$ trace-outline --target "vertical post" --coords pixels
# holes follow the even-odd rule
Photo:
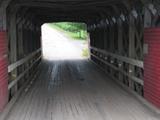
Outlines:
[[[135,56],[135,29],[134,22],[134,18],[131,14],[129,17],[129,56],[130,58],[134,58]],[[134,74],[134,66],[129,65],[129,71],[128,69],[129,74],[132,74],[130,75]],[[129,79],[129,86],[132,90],[134,86],[134,85],[133,81]]]
[[[9,31],[10,39],[9,37],[10,45],[10,52],[9,50],[10,54],[10,63],[13,63],[17,61],[17,27],[16,16],[16,12],[12,13],[10,13],[10,17],[9,15],[10,21]],[[19,86],[15,85],[11,90],[11,96],[13,96],[17,91],[17,87]],[[16,78],[17,76],[17,69],[15,69],[11,74],[12,79]]]
[[[123,49],[123,30],[122,21],[120,18],[118,21],[118,25],[117,23],[118,27],[118,54],[121,55],[122,55]],[[121,73],[119,72],[118,78],[120,78],[118,80],[122,81],[123,79],[123,77]],[[119,61],[119,67],[122,67],[123,62]]]
[[[17,50],[18,54],[17,55],[19,56],[17,56],[19,60],[20,59],[24,58],[24,54],[23,50],[24,52],[23,47],[23,22],[19,22],[18,26],[17,24],[18,28],[17,26],[18,36],[17,35],[18,46],[18,52]],[[18,73],[19,74],[25,70],[24,65],[21,65],[18,69],[17,71]],[[18,86],[19,84],[19,86],[23,85],[24,79],[23,77],[19,82]]]
[[[144,22],[144,28],[152,27],[151,26],[152,20],[151,13],[146,7],[145,9]]]
[[[114,53],[114,23],[111,19],[110,23],[110,27],[109,36],[110,45],[110,49],[109,47],[110,52]],[[110,66],[110,72],[113,77],[114,75],[114,71]],[[113,58],[111,56],[110,61],[111,62],[113,62]]]

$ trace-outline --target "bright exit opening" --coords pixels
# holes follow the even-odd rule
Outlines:
[[[89,56],[88,40],[89,38],[88,36],[86,24],[82,23],[66,22],[59,22],[57,23],[47,23],[42,26],[42,41],[43,55],[44,59],[51,60],[55,60],[80,59],[87,59]]]

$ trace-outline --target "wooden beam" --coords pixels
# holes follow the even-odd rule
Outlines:
[[[63,2],[65,1],[56,1],[58,2],[54,1],[51,2],[47,1],[30,1],[30,2],[28,1],[24,2],[26,1],[21,1],[16,3],[16,6],[22,6],[37,7],[42,7],[51,8],[59,6],[60,8],[64,7],[62,8],[66,7],[70,7],[74,8],[73,7],[77,8],[88,7],[93,7],[91,8],[96,7],[102,7],[104,6],[118,3],[119,1],[118,2],[115,0],[116,1],[112,0],[108,1],[110,0],[105,1],[107,0],[101,1],[95,1],[93,0],[88,2],[86,1],[81,2],[77,1],[73,1],[75,2],[73,3],[69,1]]]
[[[3,0],[0,5],[0,29],[6,30],[7,25],[5,24],[7,24],[6,21],[6,11],[7,7],[12,0]]]

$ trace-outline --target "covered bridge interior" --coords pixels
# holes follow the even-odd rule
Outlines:
[[[149,118],[151,120],[159,120],[160,96],[160,27],[160,4],[159,0],[0,0],[0,85],[0,115],[2,120],[37,120],[49,120],[54,119],[58,120],[62,119],[70,120],[74,119],[85,120],[113,120],[130,120],[134,119],[139,120],[145,120]],[[47,64],[43,62],[41,47],[41,24],[52,22],[64,22],[62,21],[77,22],[81,22],[86,23],[88,32],[90,36],[90,62],[81,63],[80,72],[76,69],[66,67],[66,65],[61,65],[62,70],[61,79],[69,74],[62,72],[66,69],[72,70],[75,77],[69,79],[81,79],[82,76],[86,84],[69,81],[64,86],[65,91],[61,90],[61,85],[58,86],[61,82],[56,81],[55,89],[53,88],[53,93],[47,92],[45,85],[51,83],[42,80],[50,74],[50,71]],[[64,108],[67,98],[62,100],[63,93],[67,94],[67,92],[74,101],[70,100],[70,113],[67,107],[65,112],[59,108],[65,109]],[[53,99],[54,102],[54,96],[57,102],[53,104],[63,104],[54,111],[52,107],[48,107],[44,109]],[[29,92],[30,94],[24,95],[24,88],[29,85],[33,86]],[[36,101],[37,106],[23,99],[34,98],[29,101]],[[83,97],[84,101],[81,101],[73,97]],[[77,66],[77,64],[73,62],[67,66]],[[33,112],[36,109],[40,109],[38,114]],[[63,118],[64,114],[69,114],[70,116]],[[32,92],[35,87],[37,87],[36,92]],[[38,101],[37,98],[44,100],[45,101]],[[91,65],[91,61],[97,65]],[[89,88],[84,87],[88,83]],[[53,96],[52,100],[47,96]],[[35,98],[31,95],[37,96],[35,95],[40,95]],[[33,106],[30,108],[25,108],[29,106]],[[98,74],[94,76],[94,72]],[[82,93],[78,92],[78,88]],[[54,95],[58,95],[57,99]],[[34,85],[31,84],[35,81]],[[75,102],[80,102],[79,104]]]

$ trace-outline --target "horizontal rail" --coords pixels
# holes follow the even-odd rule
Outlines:
[[[110,56],[115,58],[119,60],[130,64],[133,65],[137,66],[141,68],[145,68],[144,67],[143,61],[137,60],[130,58],[129,58],[115,54],[108,52],[104,50],[93,47],[90,47],[91,50],[94,50],[106,55],[110,55]]]
[[[23,64],[34,56],[39,52],[41,51],[41,48],[33,52],[26,57],[8,66],[8,73],[9,73],[18,67]]]
[[[142,85],[144,85],[144,84],[143,80],[140,79],[134,76],[129,74],[129,73],[123,71],[119,68],[107,62],[102,59],[101,59],[95,55],[91,53],[91,56],[95,57],[95,58],[109,66],[117,71],[118,71],[124,75],[128,77],[134,81]]]
[[[8,89],[9,90],[15,85],[16,85],[19,80],[23,77],[24,77],[25,74],[28,73],[28,72],[34,65],[36,63],[41,59],[41,56],[39,56],[36,61],[35,61],[22,73],[15,79],[10,83],[9,82]]]

